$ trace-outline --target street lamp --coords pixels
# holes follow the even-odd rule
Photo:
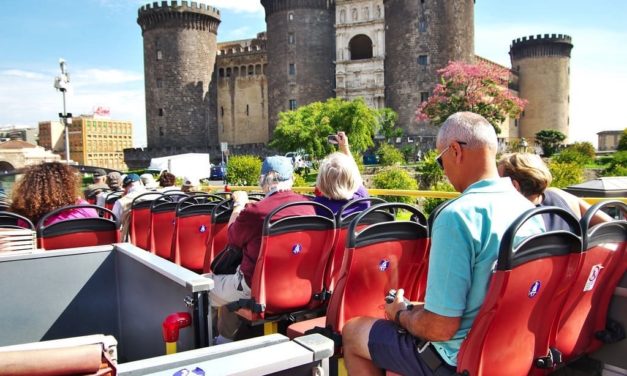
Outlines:
[[[525,152],[527,151],[528,143],[524,137],[520,139],[519,146],[520,152],[526,153]]]
[[[61,75],[55,77],[54,85],[55,89],[56,89],[62,93],[63,103],[63,112],[59,114],[59,118],[62,119],[65,129],[65,145],[66,163],[69,164],[70,162],[69,137],[69,126],[72,122],[72,114],[66,112],[66,92],[69,87],[70,79],[69,73],[67,70],[67,65],[65,59],[59,59],[59,63],[61,71]]]

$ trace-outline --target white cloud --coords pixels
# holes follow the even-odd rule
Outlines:
[[[259,0],[210,0],[208,1],[198,1],[212,6],[213,6],[221,10],[229,10],[238,13],[256,13],[265,11]]]
[[[41,79],[47,77],[47,76],[37,72],[26,71],[17,69],[7,69],[9,70],[4,70],[0,72],[0,75],[8,76],[27,79]]]
[[[90,69],[80,70],[76,72],[76,74],[72,75],[72,80],[76,82],[77,86],[80,82],[81,86],[86,80],[90,85],[101,84],[121,84],[140,81],[144,78],[142,73],[112,69],[102,69],[92,68]]]

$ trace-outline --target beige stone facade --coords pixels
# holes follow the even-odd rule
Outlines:
[[[385,55],[385,20],[383,0],[369,0],[361,1],[339,0],[336,4],[336,86],[336,96],[350,100],[362,97],[369,106],[375,108],[383,108],[385,103],[384,63]]]
[[[220,142],[226,142],[231,145],[265,143],[269,141],[268,118],[268,96],[266,72],[267,68],[267,55],[265,49],[265,34],[261,33],[257,38],[220,44],[218,46],[218,55],[216,60],[218,101],[217,109],[218,127],[218,138]]]
[[[39,131],[38,145],[39,145],[48,150],[50,150],[56,153],[60,153],[65,150],[64,143],[64,127],[62,123],[58,121],[43,121],[38,123]]]
[[[597,133],[598,139],[598,146],[597,150],[600,152],[612,152],[616,151],[620,140],[625,131],[617,130],[612,131],[604,131]]]

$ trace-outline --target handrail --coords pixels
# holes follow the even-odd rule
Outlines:
[[[459,196],[458,192],[433,191],[423,190],[401,190],[379,189],[367,189],[369,194],[375,196],[404,196],[428,198],[440,198],[451,199]],[[618,200],[627,203],[627,197],[583,197],[582,199],[591,204],[609,200]],[[257,186],[228,186],[231,191],[239,190],[246,191],[258,191],[261,189]],[[205,186],[201,187],[202,192],[222,191],[224,186]],[[293,191],[301,193],[314,193],[314,187],[294,187]]]

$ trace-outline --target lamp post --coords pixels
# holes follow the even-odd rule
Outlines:
[[[65,59],[59,59],[59,63],[61,71],[61,75],[55,77],[54,85],[55,89],[56,89],[62,93],[63,103],[63,112],[59,113],[59,117],[62,121],[64,125],[65,135],[65,147],[66,163],[69,164],[70,162],[69,137],[69,126],[72,122],[72,114],[66,112],[66,92],[69,87],[70,79],[69,73],[67,70],[67,65]]]
[[[519,146],[520,152],[526,153],[527,151],[528,144],[525,138],[524,137],[520,139]]]

